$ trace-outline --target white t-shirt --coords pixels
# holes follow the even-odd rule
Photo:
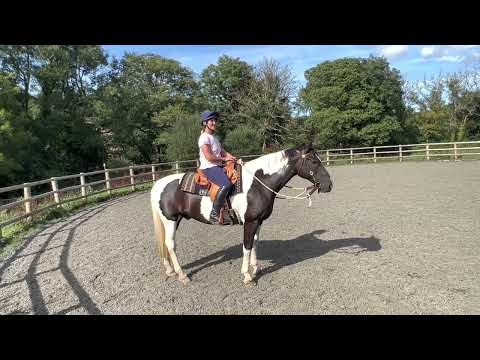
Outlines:
[[[209,143],[211,150],[212,154],[220,158],[222,151],[222,147],[219,141],[216,137],[205,132],[200,135],[198,142],[199,151],[200,165],[199,169],[205,169],[213,167],[218,165],[207,160],[204,155],[201,146]]]

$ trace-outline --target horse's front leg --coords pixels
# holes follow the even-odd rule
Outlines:
[[[257,254],[258,254],[257,250],[259,238],[260,228],[261,230],[261,225],[258,225],[254,238],[250,258],[250,264],[252,267],[252,274],[254,278],[258,274],[261,269],[257,262]]]
[[[250,258],[252,251],[254,240],[257,230],[259,226],[259,221],[254,221],[252,222],[245,222],[244,229],[243,255],[243,260],[242,265],[241,272],[244,277],[243,282],[247,285],[252,283],[253,279],[249,272]]]

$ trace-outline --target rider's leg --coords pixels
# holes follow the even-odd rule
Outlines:
[[[219,186],[220,188],[216,195],[213,205],[212,210],[210,217],[210,221],[215,224],[219,223],[220,212],[225,203],[227,197],[233,186],[226,175],[222,167],[216,166],[211,168],[206,169],[202,170],[209,180]],[[232,220],[225,211],[224,213],[224,224],[231,224]]]

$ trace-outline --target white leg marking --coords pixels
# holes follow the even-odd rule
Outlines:
[[[243,249],[243,261],[241,271],[243,274],[247,272],[248,272],[250,259],[251,251],[252,250],[247,250],[244,246]]]
[[[166,244],[174,270],[178,275],[178,279],[184,283],[184,284],[189,282],[189,278],[187,276],[183,271],[180,265],[177,257],[175,251],[175,242],[176,222],[167,219],[163,217],[164,221],[165,231],[165,240]]]
[[[252,275],[254,276],[259,272],[260,268],[258,265],[257,260],[257,247],[259,239],[260,226],[259,226],[254,237],[253,245],[251,254],[250,263],[252,267]]]
[[[170,277],[175,275],[175,272],[171,265],[169,260],[167,259],[163,259],[163,263],[166,269],[166,275]]]
[[[244,246],[243,249],[243,260],[242,265],[241,272],[244,276],[244,278],[243,282],[246,284],[250,283],[253,279],[248,271],[249,269],[249,264],[250,260],[251,250],[247,250]]]

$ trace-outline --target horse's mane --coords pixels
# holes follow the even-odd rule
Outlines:
[[[287,165],[288,159],[287,153],[283,150],[277,152],[264,155],[256,159],[246,162],[244,166],[249,170],[253,172],[261,168],[263,169],[265,174],[268,173],[273,173],[279,171],[283,167]]]

